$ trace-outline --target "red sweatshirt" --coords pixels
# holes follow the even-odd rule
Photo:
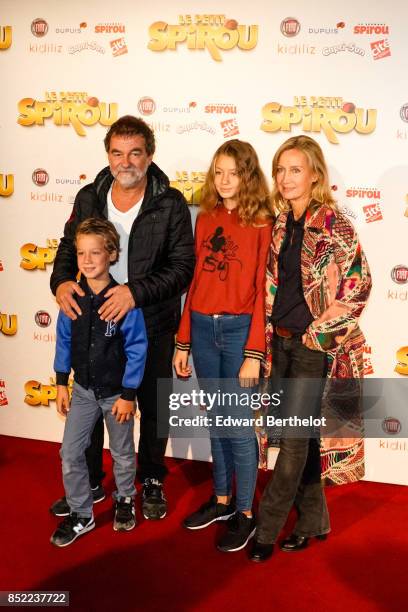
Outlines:
[[[204,314],[252,314],[252,319],[244,353],[246,357],[262,358],[265,350],[265,287],[266,261],[271,241],[271,224],[261,227],[245,226],[241,225],[236,210],[229,211],[222,205],[218,205],[213,213],[201,212],[197,219],[195,233],[195,247],[197,260],[193,280],[188,293],[177,336],[176,347],[182,350],[190,350],[191,332],[191,310]]]

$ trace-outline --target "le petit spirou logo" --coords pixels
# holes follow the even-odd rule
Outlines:
[[[25,244],[20,248],[20,252],[22,259],[20,263],[20,267],[26,270],[34,270],[36,269],[45,270],[47,265],[53,263],[58,245],[58,239],[47,239],[47,246],[43,248],[32,243]]]
[[[354,130],[360,134],[370,134],[376,129],[377,110],[371,109],[356,108],[354,104],[350,102],[345,103],[341,97],[295,96],[293,106],[284,106],[276,102],[271,102],[264,105],[262,109],[263,120],[260,127],[264,132],[291,131],[293,125],[299,124],[304,132],[323,132],[331,144],[338,144],[337,133],[345,134]]]
[[[0,196],[3,197],[8,197],[12,195],[14,191],[14,176],[11,174],[0,174]]]
[[[7,336],[11,336],[16,334],[18,329],[17,314],[10,314],[0,313],[0,332]]]
[[[258,25],[239,25],[235,19],[228,19],[222,14],[216,15],[200,14],[190,15],[178,15],[178,25],[170,25],[163,21],[154,22],[149,28],[150,40],[148,44],[148,49],[155,51],[176,50],[178,44],[185,42],[188,50],[208,50],[213,60],[222,61],[220,50],[229,50],[235,47],[245,51],[252,50],[258,43]]]
[[[49,406],[49,401],[55,401],[57,392],[55,379],[50,377],[50,384],[44,384],[38,381],[34,380],[27,381],[24,386],[25,394],[24,402],[31,406]],[[71,399],[73,381],[70,377],[68,384],[68,392]]]
[[[20,114],[17,121],[21,126],[44,125],[44,120],[51,118],[56,126],[71,125],[79,136],[86,136],[86,132],[83,126],[92,126],[98,123],[106,127],[111,126],[118,117],[118,104],[101,102],[94,96],[89,97],[86,92],[63,92],[47,91],[44,96],[44,100],[40,101],[33,98],[24,98],[18,102],[18,110]]]
[[[12,41],[12,27],[10,26],[0,26],[0,50],[6,50],[11,47]]]

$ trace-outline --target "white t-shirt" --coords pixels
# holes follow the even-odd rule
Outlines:
[[[107,195],[108,214],[108,218],[114,225],[120,237],[120,252],[119,261],[110,267],[110,272],[113,277],[119,284],[125,284],[128,280],[128,245],[130,232],[134,221],[138,215],[143,201],[143,197],[126,212],[119,211],[114,205],[112,198],[112,185]]]

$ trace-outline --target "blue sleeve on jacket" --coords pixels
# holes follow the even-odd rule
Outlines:
[[[70,318],[65,315],[61,310],[58,316],[56,330],[56,347],[54,363],[54,369],[57,374],[62,373],[66,374],[66,382],[57,382],[57,384],[67,384],[68,379],[71,369],[71,326],[72,322]]]
[[[122,396],[123,399],[134,399],[134,393],[127,393],[128,390],[136,390],[139,386],[143,377],[147,352],[147,338],[143,314],[141,308],[137,308],[131,310],[126,316],[121,326],[121,330],[124,340],[124,348],[127,361],[122,382],[123,391]]]

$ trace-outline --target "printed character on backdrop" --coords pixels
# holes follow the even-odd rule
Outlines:
[[[133,429],[136,391],[142,379],[146,360],[147,340],[143,315],[141,309],[132,309],[118,322],[112,320],[104,321],[99,317],[98,310],[106,301],[106,292],[118,285],[109,273],[110,266],[118,262],[120,238],[113,224],[107,220],[91,218],[79,224],[75,237],[78,268],[81,274],[80,284],[83,294],[77,298],[82,314],[73,321],[61,310],[58,317],[56,351],[54,366],[57,384],[57,410],[66,420],[61,451],[63,479],[66,497],[70,512],[59,525],[51,537],[51,543],[58,547],[65,547],[95,527],[93,512],[93,497],[85,455],[95,423],[102,415],[108,428],[110,448],[113,460],[116,489],[114,493],[115,505],[113,528],[117,531],[128,531],[136,527],[134,501],[136,492],[134,484],[136,469]],[[74,371],[74,384],[71,402],[69,398],[67,385],[71,367]]]
[[[360,380],[363,374],[363,347],[366,342],[357,322],[370,294],[371,278],[367,262],[355,231],[347,217],[340,213],[331,194],[326,163],[320,146],[311,138],[302,135],[285,141],[274,155],[272,172],[274,183],[272,202],[277,218],[273,228],[270,255],[267,268],[266,329],[266,357],[262,374],[273,381],[288,378],[285,405],[290,415],[301,417],[314,413],[320,416],[322,406],[324,413],[333,407],[339,413],[344,409],[345,422],[362,420],[359,412]],[[353,481],[363,476],[363,443],[361,436],[349,439],[341,449],[323,436],[319,444],[319,436],[298,438],[290,435],[289,430],[282,430],[279,453],[272,477],[265,489],[260,503],[257,526],[251,557],[253,561],[264,561],[272,555],[273,547],[294,504],[298,512],[298,518],[291,536],[281,543],[282,550],[292,552],[304,549],[312,536],[324,540],[330,530],[329,516],[321,481],[339,483]],[[311,380],[317,390],[308,403],[304,401]]]
[[[81,318],[82,312],[76,298],[84,295],[81,286],[75,282],[77,269],[73,239],[79,223],[89,217],[108,218],[115,226],[121,238],[121,259],[111,267],[111,274],[118,284],[106,292],[107,299],[101,306],[99,312],[101,319],[118,323],[132,307],[142,308],[148,337],[147,365],[137,396],[141,414],[137,474],[143,485],[142,512],[145,519],[156,520],[164,518],[167,512],[167,504],[163,484],[167,471],[164,460],[167,438],[163,435],[168,418],[168,406],[163,402],[158,406],[157,379],[166,379],[171,387],[175,334],[180,320],[181,296],[188,287],[193,274],[195,258],[190,213],[184,198],[179,191],[170,187],[168,178],[152,160],[155,150],[154,132],[142,119],[125,115],[112,124],[104,139],[109,166],[101,170],[93,183],[85,186],[77,194],[71,216],[66,224],[58,249],[51,278],[51,288],[62,311],[73,320]],[[94,502],[101,501],[105,496],[102,484],[103,419],[97,420],[86,455]],[[64,496],[51,506],[51,512],[58,516],[67,516],[71,510]],[[158,418],[162,421],[158,438]]]
[[[210,379],[234,379],[243,385],[258,379],[261,361],[265,350],[265,285],[266,259],[270,244],[272,216],[268,188],[255,151],[250,144],[237,140],[230,140],[222,145],[216,152],[211,163],[202,192],[201,209],[197,219],[195,237],[197,263],[177,335],[174,364],[177,375],[181,377],[191,375],[192,368],[187,364],[191,349],[197,375],[203,385]],[[218,549],[225,552],[241,550],[253,535],[255,527],[252,505],[258,466],[258,447],[255,432],[251,429],[236,433],[223,428],[221,436],[212,427],[210,434],[214,480],[214,492],[211,499],[184,520],[184,526],[192,530],[204,528],[216,521],[227,521],[227,528],[217,545]],[[227,416],[236,414],[236,405],[229,408],[219,406],[214,409]],[[236,503],[232,495],[232,483],[234,475],[236,482]]]

